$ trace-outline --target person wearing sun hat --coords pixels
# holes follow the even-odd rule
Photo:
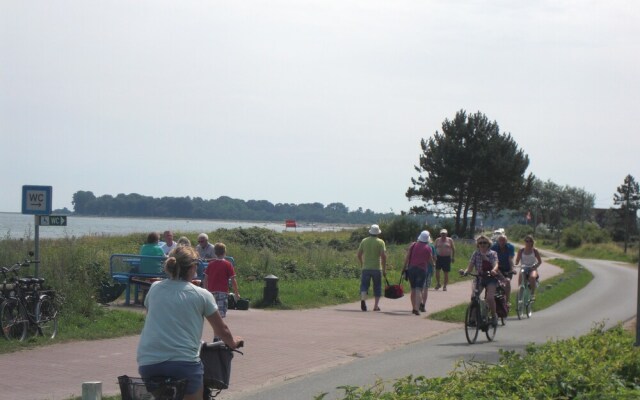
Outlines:
[[[442,270],[444,274],[443,291],[447,291],[448,278],[452,263],[454,263],[455,253],[455,247],[453,239],[448,236],[448,231],[445,229],[440,229],[440,237],[435,240],[435,245],[437,254],[436,271],[436,283],[435,290],[437,290],[441,287],[440,282],[440,270]]]
[[[404,263],[407,278],[410,282],[412,311],[413,315],[420,315],[420,311],[425,311],[425,306],[422,301],[422,292],[427,276],[427,272],[433,256],[432,249],[428,242],[429,242],[430,235],[428,231],[422,231],[415,242],[408,248]]]
[[[426,312],[426,307],[428,295],[428,291],[431,285],[437,258],[437,254],[436,249],[431,239],[429,232],[425,230],[426,231],[422,231],[426,234],[424,238],[429,245],[432,251],[432,258],[427,269],[427,274],[424,285],[422,291],[422,299],[419,311],[422,312]],[[418,239],[420,242],[420,237]]]
[[[361,241],[357,253],[357,259],[362,270],[361,275],[360,293],[361,295],[361,311],[367,311],[366,299],[371,281],[373,281],[374,303],[373,311],[380,311],[379,304],[380,297],[382,296],[382,276],[386,276],[386,249],[385,242],[378,236],[382,233],[380,227],[376,224],[372,224],[369,230],[369,236]]]

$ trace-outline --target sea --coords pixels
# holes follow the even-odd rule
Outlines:
[[[114,236],[135,233],[162,232],[169,230],[183,232],[210,232],[223,228],[227,229],[240,228],[261,227],[279,232],[286,231],[337,231],[345,229],[353,229],[353,226],[309,223],[298,224],[297,228],[285,228],[285,222],[265,222],[187,219],[143,218],[109,217],[90,217],[69,215],[67,219],[67,226],[39,226],[39,238],[58,238],[88,236]],[[18,213],[0,212],[0,239],[33,239],[35,234],[35,216]]]

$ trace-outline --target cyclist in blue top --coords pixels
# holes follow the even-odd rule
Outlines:
[[[195,275],[199,264],[199,255],[192,247],[178,246],[169,256],[164,265],[165,271],[170,278],[152,284],[144,301],[147,312],[137,351],[138,372],[143,379],[159,376],[163,376],[188,380],[184,400],[199,400],[203,398],[203,376],[204,370],[199,355],[204,324],[205,320],[210,324],[216,336],[233,350],[240,345],[241,340],[233,336],[220,314],[214,297],[208,290],[196,286],[190,282]]]
[[[514,269],[515,248],[512,244],[508,242],[507,236],[504,234],[498,235],[497,242],[490,248],[497,253],[499,270],[506,279],[503,281],[505,284],[505,298],[509,301],[510,298],[511,288],[510,282],[512,278],[510,274]]]

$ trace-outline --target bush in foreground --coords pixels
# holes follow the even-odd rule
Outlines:
[[[587,335],[537,346],[529,345],[523,355],[514,351],[500,351],[500,360],[496,366],[483,363],[461,363],[447,378],[406,377],[393,382],[393,390],[387,392],[382,381],[370,388],[346,387],[344,400],[363,400],[384,399],[389,400],[430,399],[640,399],[640,348],[634,347],[631,335],[620,327],[605,332],[602,325],[595,328]]]

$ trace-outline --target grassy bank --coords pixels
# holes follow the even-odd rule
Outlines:
[[[430,378],[409,376],[390,383],[381,381],[370,387],[346,387],[343,400],[399,400],[420,399],[424,400],[475,399],[640,399],[640,347],[634,347],[634,337],[620,327],[605,332],[601,326],[593,329],[591,333],[582,337],[547,343],[539,346],[529,345],[524,354],[501,350],[499,362],[495,365],[480,363],[462,363],[445,378]]]
[[[604,243],[598,244],[586,243],[577,248],[573,248],[559,247],[554,250],[569,255],[580,258],[584,258],[619,261],[638,265],[638,248],[637,244],[628,247],[626,255],[624,252],[624,248],[619,244],[613,243]]]
[[[542,281],[536,292],[536,300],[533,304],[533,311],[540,311],[560,301],[581,289],[585,286],[593,279],[593,275],[587,270],[576,262],[571,260],[554,259],[546,262],[559,266],[563,269],[563,273],[548,280]],[[467,303],[463,303],[454,307],[428,315],[431,319],[449,322],[463,322],[464,320]],[[512,282],[511,305],[516,304],[517,288],[517,277]],[[511,314],[516,313],[512,306]]]

